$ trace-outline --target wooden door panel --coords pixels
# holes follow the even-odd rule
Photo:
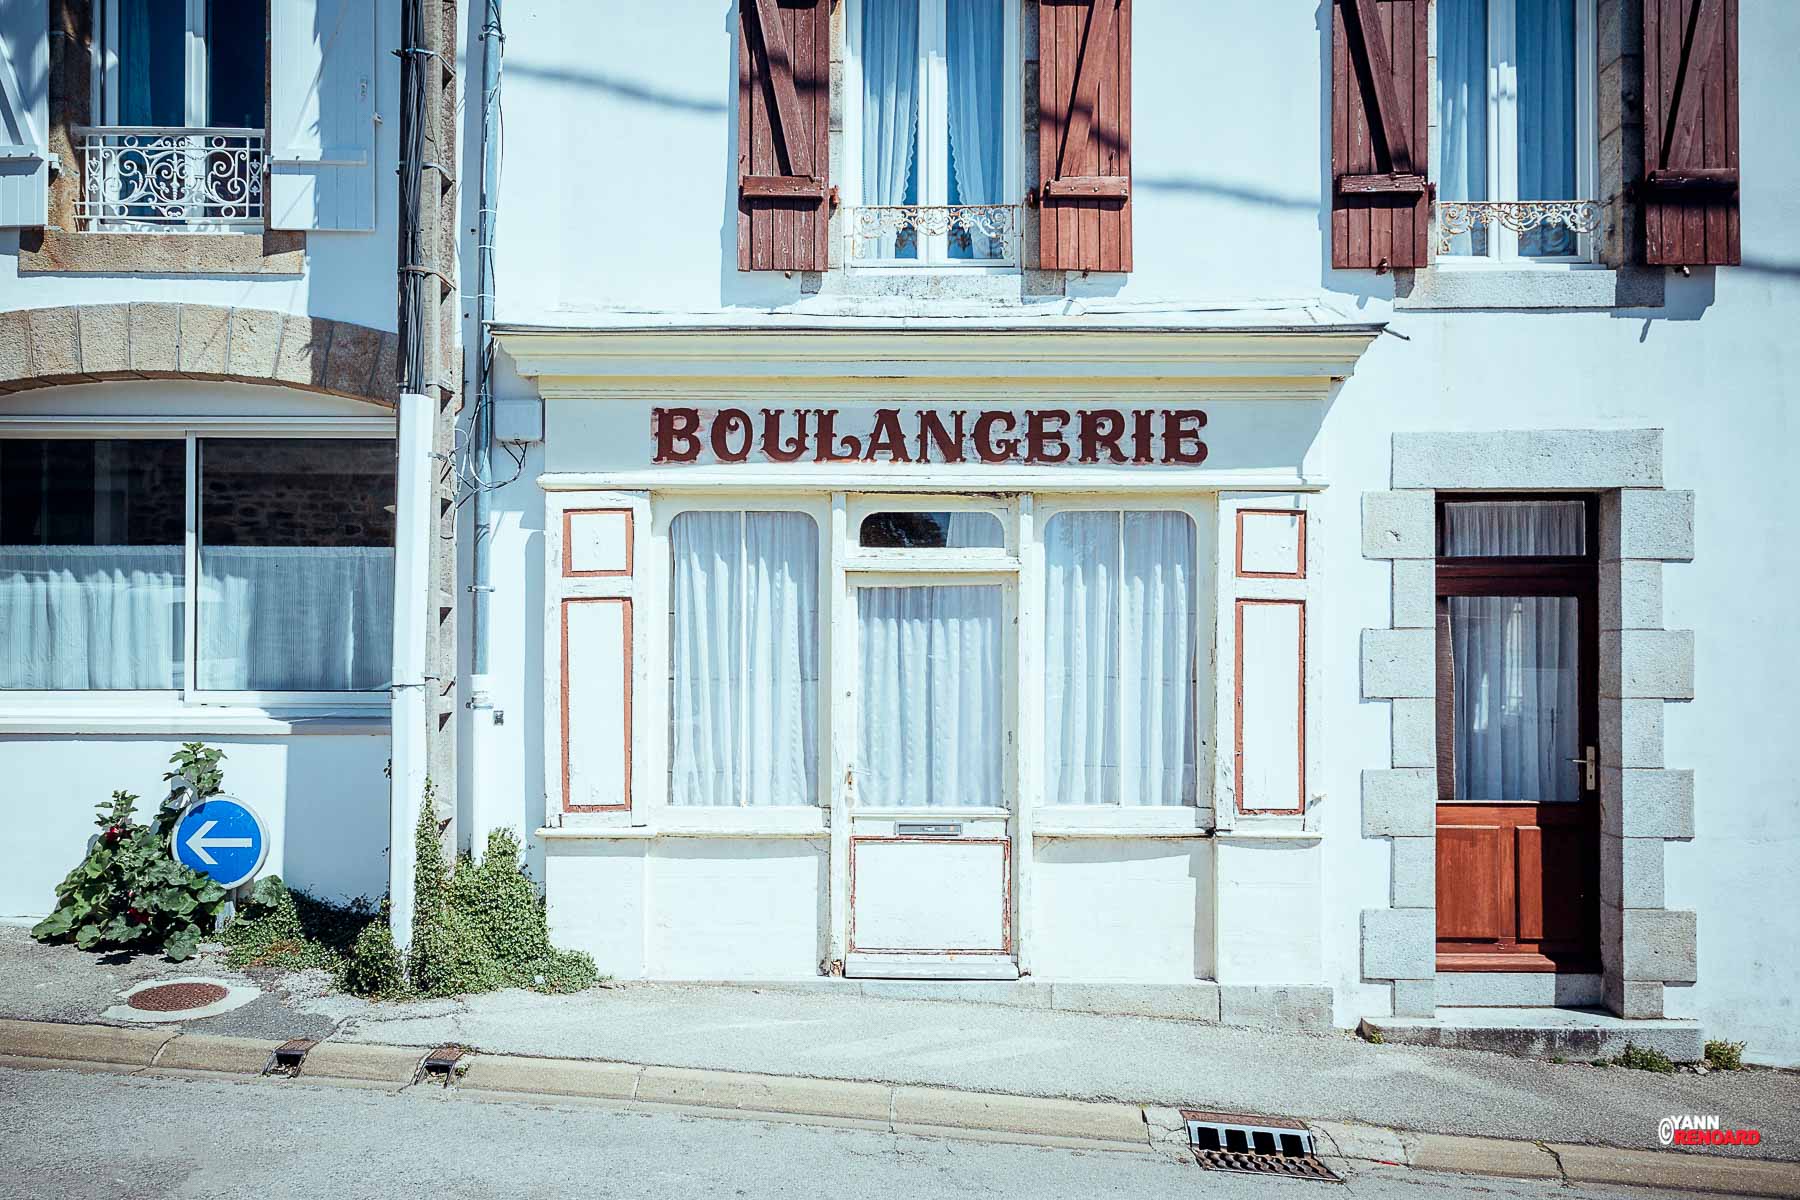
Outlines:
[[[1516,849],[1518,908],[1518,937],[1521,942],[1535,942],[1551,946],[1577,946],[1585,940],[1588,928],[1587,913],[1595,901],[1590,880],[1596,860],[1591,837],[1579,824],[1545,822],[1539,825],[1520,826],[1516,831]]]
[[[1440,942],[1448,940],[1486,942],[1510,936],[1502,924],[1507,908],[1502,902],[1504,890],[1508,890],[1503,860],[1506,848],[1499,825],[1439,825],[1437,829],[1437,929]]]

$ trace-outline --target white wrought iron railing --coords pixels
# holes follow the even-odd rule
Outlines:
[[[1440,201],[1435,204],[1436,250],[1441,256],[1455,253],[1455,239],[1482,227],[1501,226],[1521,236],[1543,227],[1562,227],[1577,235],[1596,233],[1600,227],[1601,207],[1597,201],[1587,200],[1527,201]]]
[[[864,264],[1007,266],[1016,264],[1021,224],[1020,205],[910,205],[900,206],[876,205],[849,208],[846,218],[850,262]]]
[[[78,214],[87,230],[98,231],[225,232],[263,224],[266,159],[264,132],[258,129],[109,126],[77,128],[74,132],[82,162],[84,182]]]

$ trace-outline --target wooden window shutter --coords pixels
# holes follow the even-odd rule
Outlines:
[[[1737,0],[1644,0],[1644,178],[1646,263],[1660,265],[1737,265],[1740,261]]]
[[[1044,269],[1122,272],[1132,270],[1131,201],[1131,0],[1042,0],[1039,15],[1039,221],[1038,266]]]
[[[831,0],[739,0],[738,130],[738,265],[740,270],[823,271],[828,267],[828,159]]]
[[[1428,0],[1333,0],[1332,63],[1332,261],[1335,268],[1411,269],[1427,266],[1431,199],[1427,188],[1429,67]]]

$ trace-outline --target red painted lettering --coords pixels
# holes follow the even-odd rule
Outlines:
[[[753,441],[753,425],[749,414],[739,409],[725,409],[718,413],[713,420],[710,435],[710,443],[714,454],[720,463],[734,463],[746,461]],[[729,440],[735,431],[741,435],[738,445],[733,450]]]
[[[1077,460],[1083,463],[1098,463],[1101,448],[1105,450],[1109,460],[1115,464],[1125,463],[1128,459],[1119,444],[1125,425],[1123,414],[1115,410],[1081,411],[1078,415],[1080,453]]]
[[[1017,426],[1013,414],[1003,411],[985,411],[977,418],[974,429],[974,438],[977,454],[983,463],[992,464],[1007,463],[1018,454],[1020,443],[1019,438],[995,438],[994,427],[1003,424],[1005,432],[1011,433]]]
[[[889,462],[911,462],[906,446],[906,440],[899,423],[899,409],[882,409],[875,412],[874,426],[869,436],[865,457],[873,462],[878,453],[886,455]]]
[[[701,442],[697,435],[700,423],[698,410],[693,408],[653,409],[653,425],[655,446],[654,463],[684,463],[696,461],[701,451]]]
[[[948,430],[937,414],[930,410],[920,410],[916,459],[921,462],[931,462],[932,447],[927,444],[927,436],[934,445],[938,461],[945,463],[961,463],[964,459],[965,415],[962,410],[954,410],[951,415],[953,419],[952,429]]]
[[[1206,415],[1203,411],[1193,410],[1183,411],[1167,410],[1163,412],[1162,462],[1166,464],[1197,465],[1206,459],[1208,451],[1198,432],[1206,423]]]
[[[806,451],[805,424],[805,410],[794,413],[796,428],[791,442],[783,442],[781,435],[781,426],[785,414],[783,410],[762,409],[761,413],[763,420],[761,444],[762,455],[771,461],[784,463],[798,461]]]
[[[842,439],[842,452],[838,447],[839,438],[835,430],[836,411],[831,410],[816,410],[818,417],[816,433],[816,449],[815,462],[846,462],[861,459],[862,441],[854,435],[844,435]]]
[[[1151,455],[1153,411],[1147,410],[1137,410],[1132,413],[1132,452],[1131,461],[1135,464],[1149,464],[1155,461]]]
[[[1067,412],[1060,410],[1031,410],[1027,417],[1027,462],[1035,464],[1064,462],[1069,458],[1070,450],[1063,437],[1063,430],[1068,420]]]

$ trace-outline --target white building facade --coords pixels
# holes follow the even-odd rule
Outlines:
[[[93,832],[94,807],[119,788],[139,795],[141,820],[163,799],[169,755],[193,740],[223,748],[226,790],[256,808],[270,834],[265,870],[325,899],[379,898],[389,889],[390,767],[425,766],[406,746],[425,735],[422,712],[394,739],[395,654],[425,632],[426,588],[417,557],[433,540],[417,487],[431,467],[431,408],[400,396],[395,304],[401,4],[329,0],[164,4],[138,0],[21,0],[0,10],[0,542],[0,771],[8,778],[8,834],[0,851],[0,918],[40,917]],[[421,703],[416,672],[404,702]],[[398,820],[407,837],[417,800]]]
[[[1800,32],[1776,11],[1627,1],[1175,5],[1125,0],[746,0],[739,7],[670,3],[621,23],[578,4],[507,13],[494,334],[501,484],[494,506],[491,711],[472,717],[461,802],[472,833],[505,824],[533,840],[557,936],[620,978],[981,980],[1054,989],[1060,1003],[1312,1028],[1475,1007],[1586,1006],[1748,1040],[1753,1056],[1793,1061],[1791,870],[1790,631],[1774,615],[1796,572],[1777,536],[1787,388],[1780,320],[1794,306],[1793,159],[1782,139],[1776,47]]]

